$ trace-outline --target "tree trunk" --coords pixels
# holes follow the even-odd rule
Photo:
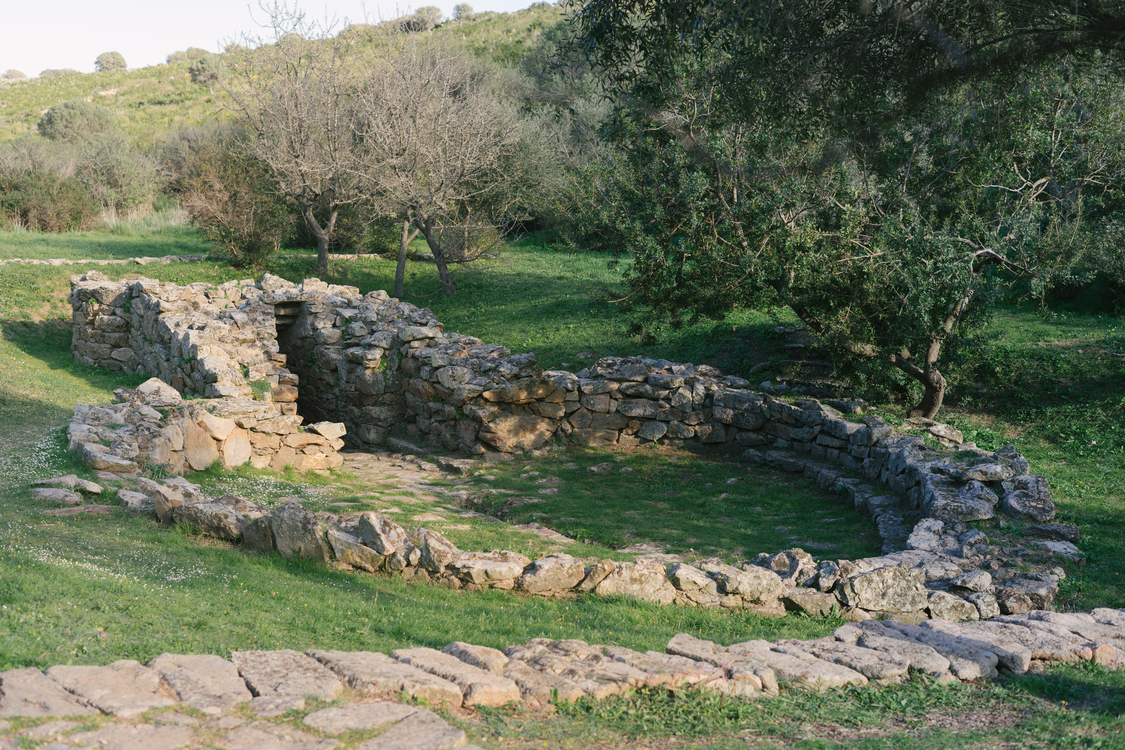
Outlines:
[[[901,355],[894,355],[892,359],[892,364],[899,369],[922,384],[924,391],[923,397],[919,403],[907,411],[906,417],[917,417],[934,418],[941,409],[947,382],[943,375],[938,371],[933,362],[927,362],[924,370],[920,368]]]
[[[419,218],[416,222],[421,230],[434,257],[443,291],[447,295],[454,295],[455,287],[444,256],[444,251],[433,232],[433,228],[428,222]]]
[[[333,208],[327,223],[323,226],[317,221],[313,213],[311,201],[299,200],[298,204],[308,226],[317,240],[318,245],[317,266],[317,277],[325,277],[328,273],[328,256],[329,242],[337,215],[339,209]]]
[[[399,251],[397,260],[396,273],[394,287],[394,296],[401,299],[404,294],[404,280],[406,259],[409,245],[417,235],[419,231],[416,227],[412,232],[409,228],[410,224],[409,219],[403,219],[402,232]]]

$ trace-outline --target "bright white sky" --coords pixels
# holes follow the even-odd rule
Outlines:
[[[193,0],[174,2],[165,0],[5,0],[0,5],[0,73],[12,68],[34,78],[44,69],[70,68],[92,73],[97,55],[112,50],[122,53],[130,69],[164,63],[168,54],[192,46],[218,52],[225,42],[247,32],[257,34],[263,32],[257,24],[265,15],[254,0],[248,5],[243,0]],[[335,0],[326,6],[322,0],[305,0],[300,6],[310,18],[323,19],[326,13],[338,19],[337,28],[342,28],[345,17],[353,23],[399,17],[422,5],[436,5],[448,16],[459,0],[423,0],[412,5],[400,5],[391,0]],[[509,12],[527,7],[534,0],[467,0],[474,10]]]

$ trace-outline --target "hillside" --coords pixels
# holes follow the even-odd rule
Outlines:
[[[36,126],[43,113],[53,105],[75,98],[86,98],[114,111],[122,131],[140,144],[151,143],[159,133],[182,126],[199,125],[207,117],[221,111],[224,103],[221,90],[211,94],[205,86],[191,83],[186,62],[124,71],[78,74],[54,78],[36,78],[25,81],[0,82],[0,143],[37,130]],[[561,17],[562,10],[546,3],[536,3],[532,7],[511,13],[483,12],[467,20],[445,22],[429,33],[460,38],[477,54],[491,57],[502,64],[513,65],[532,44],[542,29]],[[364,44],[363,35],[357,34],[357,43]]]

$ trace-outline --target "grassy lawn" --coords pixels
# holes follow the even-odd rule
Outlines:
[[[102,403],[137,378],[77,367],[69,357],[67,278],[82,267],[6,266],[0,277],[0,571],[0,668],[150,658],[164,651],[229,654],[232,649],[310,647],[377,650],[464,640],[500,647],[534,637],[571,637],[661,651],[670,635],[684,631],[725,643],[752,638],[813,637],[829,633],[838,622],[798,617],[777,620],[589,597],[545,600],[495,592],[469,593],[244,553],[234,547],[129,515],[53,517],[27,495],[30,480],[84,469],[65,453],[62,432],[74,403]],[[907,685],[811,695],[796,693],[751,704],[683,692],[649,691],[596,704],[582,703],[549,711],[491,710],[458,717],[475,742],[490,747],[852,747],[1122,747],[1125,675],[1088,667],[1062,667],[979,686],[936,686],[918,678]],[[490,467],[484,475],[447,481],[479,496],[479,510],[519,523],[535,521],[578,540],[567,552],[628,558],[615,548],[647,541],[681,554],[744,556],[801,545],[819,557],[847,557],[876,551],[869,523],[802,481],[724,462],[717,457],[638,450],[614,455],[577,451],[552,458]],[[1122,421],[1125,340],[1119,320],[1091,317],[1054,318],[1019,309],[999,315],[988,380],[981,389],[963,389],[946,415],[982,445],[1014,442],[1051,481],[1062,520],[1080,523],[1088,562],[1064,581],[1065,605],[1125,607]],[[780,356],[773,328],[782,316],[750,313],[668,334],[644,346],[613,311],[614,277],[602,256],[568,254],[527,241],[489,264],[460,270],[457,296],[440,296],[432,265],[410,264],[407,300],[430,307],[449,327],[519,350],[535,350],[544,366],[581,367],[577,354],[643,354],[718,364],[734,372]],[[346,473],[326,480],[243,471],[200,476],[212,491],[308,495],[318,508],[396,507],[404,513],[442,516],[434,523],[464,548],[503,547],[534,553],[547,549],[537,537],[389,487],[371,486]],[[93,257],[91,245],[113,234],[47,236],[0,234],[2,257],[29,257],[33,239],[50,248],[43,257]],[[251,272],[210,263],[100,268],[109,276],[144,275],[179,282],[246,278]],[[384,289],[394,276],[391,262],[367,258],[333,264],[332,281]],[[128,238],[141,253],[105,240],[116,256],[169,254],[172,240],[155,231]],[[275,260],[269,270],[294,280],[313,274],[311,256]],[[200,244],[187,231],[174,241]]]

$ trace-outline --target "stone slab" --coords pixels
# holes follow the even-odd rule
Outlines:
[[[234,652],[231,659],[255,696],[316,697],[332,701],[343,691],[344,685],[332,671],[315,659],[294,650],[274,651],[242,651]]]
[[[511,680],[465,663],[458,658],[433,649],[421,647],[410,649],[398,649],[391,652],[392,658],[455,683],[463,690],[463,705],[500,706],[510,702],[518,702],[521,697],[519,687]]]
[[[216,655],[180,655],[164,653],[149,662],[148,666],[160,673],[179,698],[190,706],[209,714],[225,713],[235,706],[250,701],[253,696],[234,664]]]
[[[47,675],[69,691],[79,696],[91,705],[107,713],[126,718],[138,715],[151,708],[173,705],[177,702],[173,691],[163,681],[159,673],[131,660],[121,660],[104,667],[59,665],[47,669]]]
[[[332,750],[340,745],[338,741],[330,739],[322,739],[288,726],[259,721],[244,727],[237,728],[223,737],[220,746],[226,750]]]
[[[73,735],[66,738],[66,743],[75,743],[79,746],[91,747],[108,750],[174,750],[185,747],[198,746],[195,730],[190,727],[169,725],[159,726],[148,724],[109,724],[97,730]]]
[[[396,694],[403,692],[415,698],[424,699],[432,704],[449,703],[460,706],[463,700],[463,691],[455,683],[391,658],[384,654],[373,652],[351,652],[320,650],[310,650],[308,654],[334,671],[351,689],[370,694]]]
[[[417,707],[390,702],[370,702],[352,704],[344,707],[323,709],[312,713],[303,718],[303,723],[315,729],[333,735],[353,730],[372,730],[401,720],[419,711]]]
[[[430,711],[421,710],[412,714],[390,728],[382,734],[360,745],[358,750],[447,750],[464,746],[467,740],[464,731],[450,725]]]
[[[0,672],[0,716],[13,717],[53,717],[89,715],[98,713],[95,709],[83,704],[76,697],[36,668],[26,668]]]

